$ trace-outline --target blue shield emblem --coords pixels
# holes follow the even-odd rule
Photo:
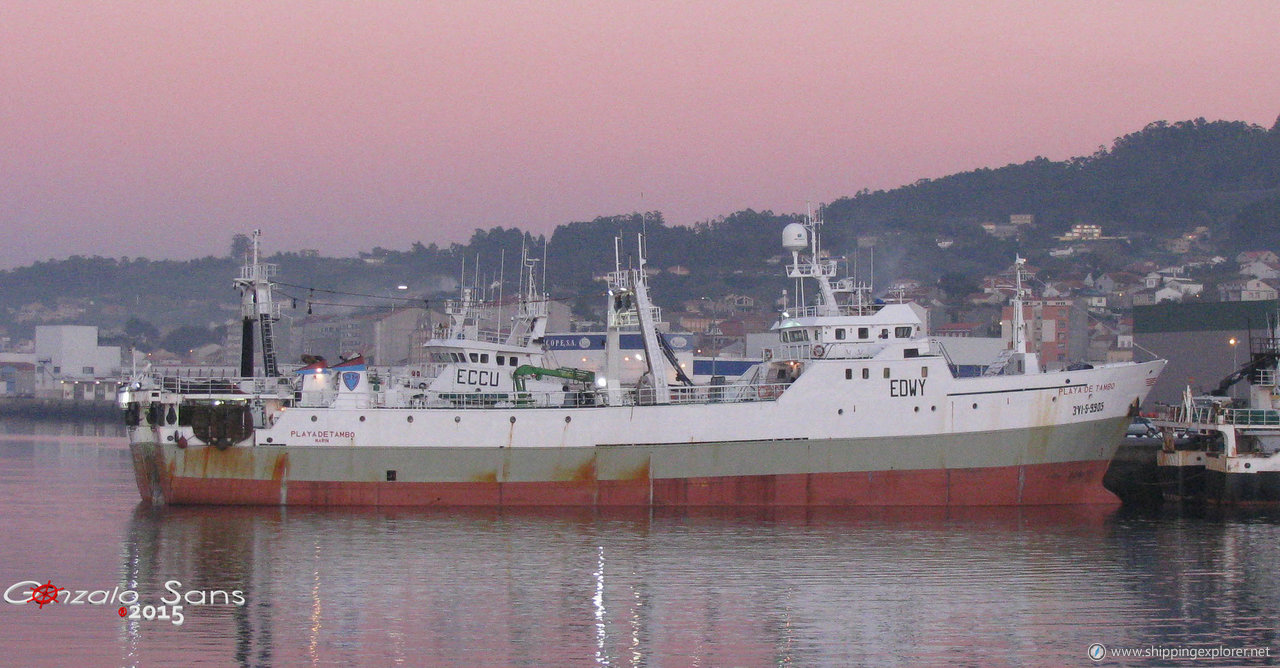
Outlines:
[[[359,385],[360,379],[360,374],[357,372],[344,372],[342,375],[343,382],[347,389],[353,391]]]

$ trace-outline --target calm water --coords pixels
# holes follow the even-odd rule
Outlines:
[[[1108,509],[683,513],[543,511],[172,508],[156,512],[140,505],[126,448],[115,426],[6,421],[0,424],[0,587],[31,580],[74,590],[135,590],[139,609],[182,595],[184,623],[119,617],[120,600],[99,604],[0,605],[0,663],[28,665],[612,665],[680,666],[855,665],[1096,665],[1085,654],[1092,642],[1119,648],[1269,648],[1274,658],[1182,661],[1181,666],[1280,662],[1280,515],[1268,512],[1199,518],[1170,511],[1137,516]],[[1166,665],[1170,660],[1107,658],[1100,665]],[[22,600],[31,594],[28,583],[8,595]]]

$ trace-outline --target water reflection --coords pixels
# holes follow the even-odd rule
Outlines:
[[[113,420],[97,421],[81,421],[40,419],[8,415],[0,416],[0,440],[26,441],[33,437],[60,437],[62,441],[81,440],[96,442],[107,440],[123,439],[126,430],[122,422]]]
[[[140,590],[161,591],[165,580],[180,579],[187,588],[244,590],[244,607],[192,609],[181,634],[219,660],[243,664],[310,662],[474,664],[733,665],[852,663],[1005,664],[1079,662],[1088,644],[1217,643],[1270,646],[1279,584],[1271,571],[1250,565],[1277,556],[1275,517],[1226,522],[1117,514],[1111,509],[771,510],[641,511],[180,508],[140,510],[132,516],[126,544],[129,574]],[[126,660],[174,659],[168,630],[150,626],[128,637]]]
[[[181,591],[243,591],[245,605],[187,606],[184,625],[117,617],[111,609],[68,606],[40,611],[14,606],[2,609],[0,646],[10,655],[38,645],[46,661],[64,663],[263,665],[301,663],[451,665],[1079,665],[1094,641],[1115,647],[1189,645],[1271,648],[1280,657],[1274,622],[1280,607],[1280,514],[1274,511],[1134,514],[1109,508],[939,509],[595,510],[174,508],[154,510],[138,504],[129,455],[114,435],[58,430],[0,441],[0,534],[21,539],[0,541],[0,566],[8,582],[51,578],[62,586],[97,588],[116,585],[138,591],[143,603],[159,604],[168,580],[179,581]]]

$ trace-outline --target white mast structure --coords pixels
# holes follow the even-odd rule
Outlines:
[[[821,236],[822,217],[813,215],[811,206],[804,222],[788,224],[783,231],[783,248],[792,252],[792,263],[787,268],[788,277],[799,280],[797,315],[820,316],[865,315],[868,305],[866,296],[872,289],[868,283],[858,281],[856,276],[835,280],[839,270],[837,259],[822,259]],[[812,307],[805,307],[802,287],[804,278],[812,278],[817,282],[819,290],[819,303]],[[848,303],[842,304],[838,295],[847,295]],[[808,257],[801,258],[801,252],[808,250]]]
[[[822,221],[820,217],[814,218],[811,206],[804,223],[791,223],[783,229],[783,248],[791,251],[793,258],[792,264],[787,268],[788,277],[796,279],[813,278],[819,285],[819,303],[814,307],[812,315],[825,316],[840,315],[840,311],[831,282],[838,272],[837,262],[833,260],[822,260],[820,238]],[[801,260],[800,252],[808,247],[809,255],[806,262]],[[805,312],[802,296],[798,311]]]
[[[539,260],[528,256],[527,249],[522,246],[522,263],[521,294],[516,315],[506,341],[508,345],[525,346],[535,343],[544,337],[548,319],[548,298],[544,287],[540,291],[536,282],[536,270]]]
[[[1020,371],[1025,374],[1035,374],[1041,371],[1038,359],[1038,354],[1031,350],[1028,344],[1027,327],[1024,312],[1023,294],[1025,294],[1022,282],[1022,269],[1026,262],[1025,258],[1015,255],[1015,293],[1010,302],[1013,310],[1012,323],[1012,347],[1015,357],[1020,360]]]
[[[254,376],[254,323],[258,322],[262,343],[263,369],[266,377],[279,376],[272,324],[278,319],[279,309],[273,298],[271,277],[277,273],[278,265],[261,262],[260,247],[260,230],[256,229],[252,232],[250,253],[246,258],[240,277],[234,280],[235,287],[242,293],[242,343],[240,376],[245,377]]]
[[[638,238],[638,258],[636,267],[623,269],[621,263],[620,238],[615,238],[615,270],[608,275],[608,309],[605,388],[611,405],[621,401],[620,333],[623,329],[632,330],[638,327],[644,345],[644,359],[647,369],[641,379],[640,400],[646,403],[669,403],[670,396],[666,362],[656,328],[660,310],[653,305],[648,292],[645,270],[646,261],[643,235]]]

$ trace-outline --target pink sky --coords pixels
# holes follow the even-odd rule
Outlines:
[[[317,248],[328,254],[466,240],[474,228],[500,225],[547,233],[560,223],[640,210],[659,210],[673,223],[688,224],[747,208],[800,212],[805,204],[984,166],[1085,154],[1153,120],[1229,119],[1270,126],[1280,114],[1280,3],[1276,2],[580,2],[2,2],[0,15],[0,269],[73,254],[178,258],[225,253],[233,233],[261,226],[269,249]]]

